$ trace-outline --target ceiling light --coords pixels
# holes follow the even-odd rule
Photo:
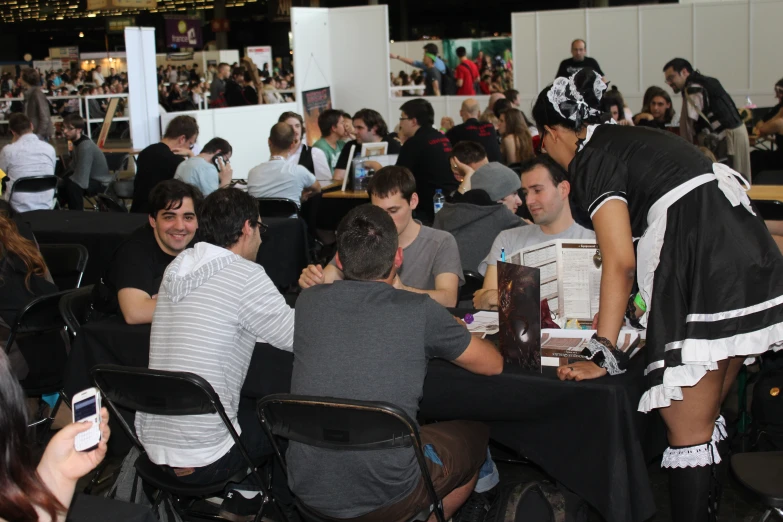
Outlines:
[[[82,32],[80,32],[79,35],[80,38],[83,38],[84,37],[84,33]]]

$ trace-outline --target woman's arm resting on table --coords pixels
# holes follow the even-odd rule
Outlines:
[[[600,314],[596,335],[607,339],[615,346],[624,321],[624,316],[634,279],[636,262],[633,247],[633,241],[627,204],[620,200],[609,200],[593,215],[592,220],[602,258],[602,271],[599,306]],[[606,369],[598,367],[595,363],[586,361],[558,368],[558,375],[561,379],[576,380],[591,379],[605,375]]]

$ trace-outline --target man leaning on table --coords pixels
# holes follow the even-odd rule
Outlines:
[[[198,215],[203,197],[197,188],[179,180],[167,180],[156,185],[149,196],[149,222],[138,229],[116,250],[105,273],[93,291],[94,308],[102,313],[112,314],[120,313],[127,324],[151,324],[157,301],[157,296],[164,272],[179,253],[186,249],[193,239],[198,226]]]
[[[452,234],[422,225],[420,221],[413,219],[413,212],[419,203],[415,179],[406,167],[390,166],[381,169],[371,179],[367,190],[372,204],[385,210],[393,219],[399,236],[399,244],[404,257],[401,267],[393,281],[395,288],[428,295],[443,306],[450,307],[456,306],[459,286],[464,282],[458,247]],[[344,275],[334,258],[324,269],[319,265],[309,265],[301,274],[299,284],[303,288],[344,279]]]
[[[484,277],[483,288],[474,294],[474,307],[478,309],[497,309],[498,291],[497,263],[500,259],[504,250],[507,257],[521,249],[557,239],[596,239],[593,231],[585,229],[574,221],[569,204],[570,184],[566,179],[566,173],[547,155],[541,155],[527,162],[521,166],[521,179],[525,202],[535,224],[502,231],[494,241],[489,253],[479,266],[479,271]],[[472,174],[467,171],[466,176]]]
[[[417,415],[429,358],[443,358],[474,373],[493,376],[502,372],[503,358],[490,342],[471,335],[449,312],[421,294],[395,291],[396,274],[405,261],[396,218],[375,205],[363,205],[351,210],[338,226],[336,262],[346,280],[309,289],[300,295],[295,312],[294,357],[291,392],[296,394],[389,402],[401,408],[414,420]],[[291,442],[287,454],[289,486],[302,503],[328,516],[341,519],[394,521],[407,520],[431,505],[412,449],[336,452]],[[483,423],[453,420],[420,427],[421,442],[426,448],[426,463],[446,517],[450,518],[472,493],[487,455],[488,429]]]

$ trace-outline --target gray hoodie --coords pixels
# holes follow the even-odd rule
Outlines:
[[[180,254],[166,269],[157,299],[151,330],[149,368],[196,373],[207,380],[218,394],[227,414],[237,431],[242,432],[236,419],[240,393],[257,339],[290,352],[293,346],[294,314],[261,266],[220,247],[201,242]],[[196,415],[173,417],[139,413],[136,417],[135,426],[140,439],[152,462],[177,467],[201,467],[216,461],[228,452],[235,443],[217,415]]]
[[[445,203],[442,209],[437,213],[432,227],[449,232],[456,238],[463,269],[478,272],[478,266],[488,253],[497,235],[504,230],[525,225],[524,221],[512,213],[504,204],[496,204],[483,206],[467,203]]]

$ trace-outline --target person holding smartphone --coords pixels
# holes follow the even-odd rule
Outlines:
[[[233,173],[230,163],[233,149],[227,140],[220,138],[212,138],[203,148],[201,153],[183,162],[177,167],[174,178],[199,188],[205,197],[216,190],[230,185]]]
[[[24,401],[25,394],[11,371],[10,362],[4,351],[0,349],[0,422],[4,436],[0,438],[0,483],[4,484],[0,502],[0,520],[28,520],[47,521],[64,520],[74,494],[77,481],[98,466],[106,455],[110,431],[108,424],[109,414],[105,407],[99,410],[100,422],[98,428],[100,432],[100,440],[96,446],[86,451],[77,451],[75,442],[79,435],[94,428],[93,423],[75,422],[64,427],[52,437],[37,467],[27,440],[27,413]]]

